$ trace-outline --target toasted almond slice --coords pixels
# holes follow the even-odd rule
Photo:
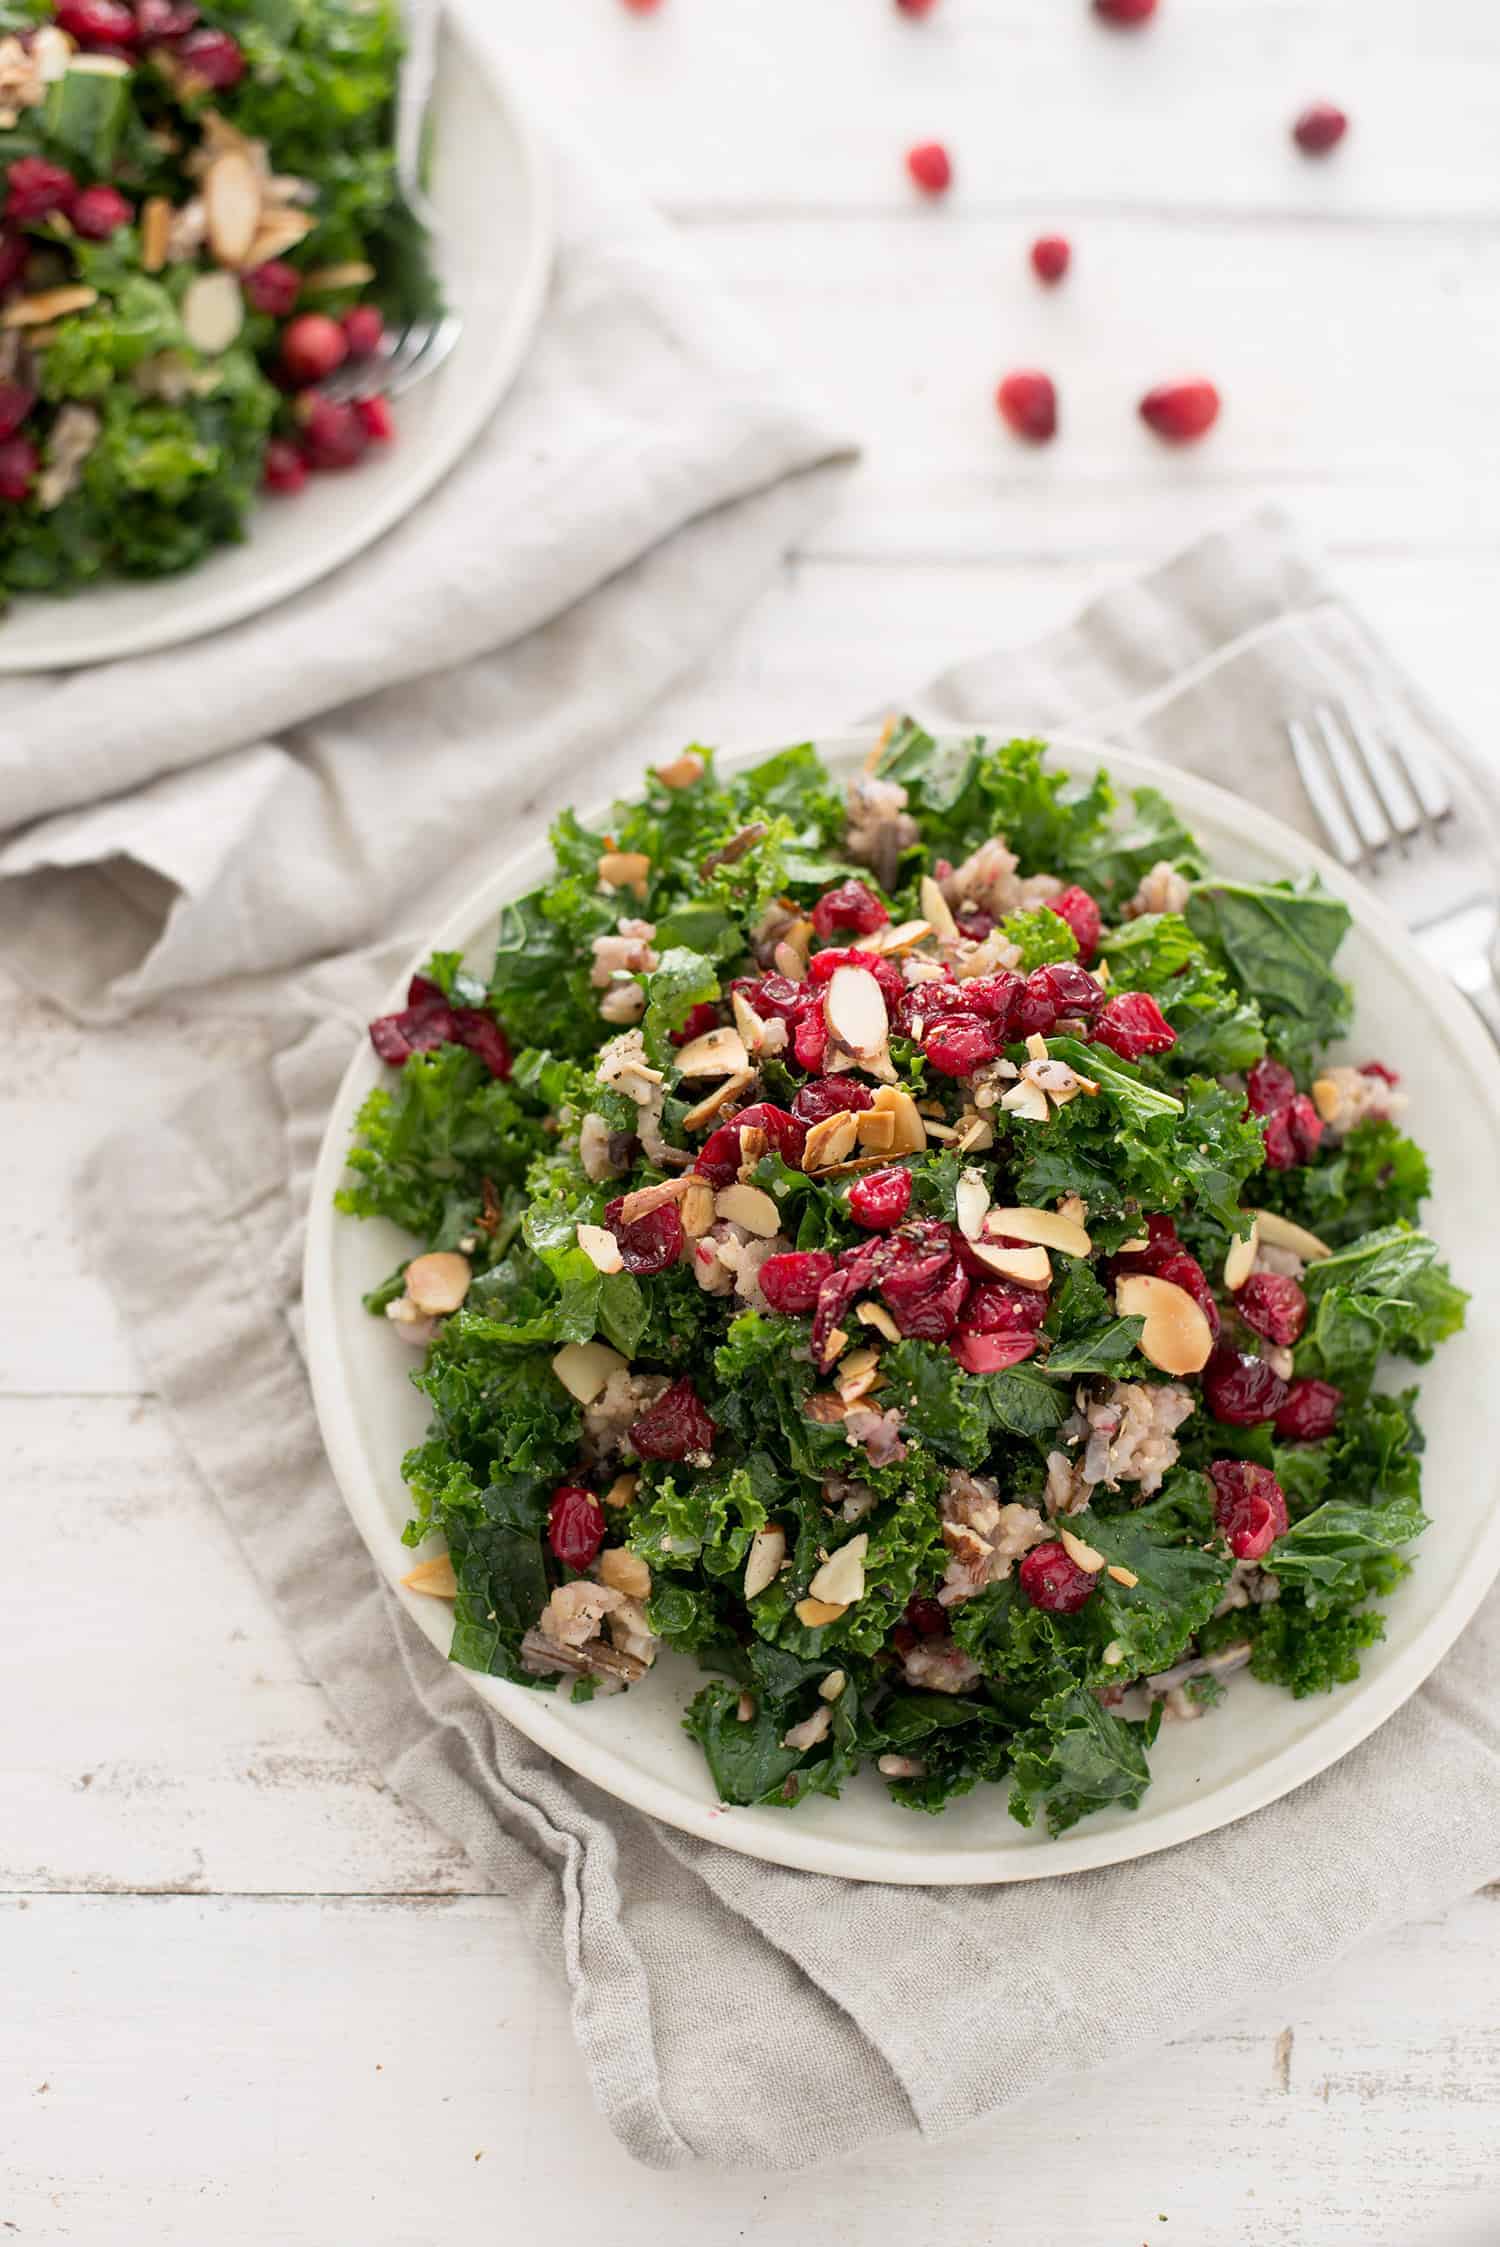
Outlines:
[[[1114,1253],[1118,1255],[1143,1253],[1149,1250],[1151,1244],[1149,1234],[1144,1234],[1125,1241]]]
[[[757,1712],[757,1704],[755,1696],[747,1690],[740,1693],[736,1705],[736,1715],[738,1722],[752,1722]]]
[[[797,1602],[794,1611],[799,1621],[808,1629],[815,1629],[836,1621],[845,1611],[845,1605],[826,1602],[814,1597],[808,1597]]]
[[[1001,1095],[1000,1106],[1007,1112],[1034,1122],[1045,1123],[1049,1113],[1046,1095],[1038,1086],[1023,1078]]]
[[[1116,1284],[1116,1309],[1120,1316],[1142,1317],[1145,1322],[1138,1346],[1147,1360],[1169,1375],[1180,1377],[1200,1371],[1211,1355],[1213,1338],[1207,1318],[1198,1303],[1185,1290],[1152,1274],[1132,1274],[1122,1277]]]
[[[1265,1245],[1286,1249],[1301,1256],[1306,1261],[1315,1261],[1328,1257],[1333,1251],[1314,1234],[1276,1212],[1258,1210],[1251,1213],[1257,1221],[1259,1241]]]
[[[651,1569],[642,1558],[622,1546],[603,1549],[597,1556],[596,1573],[601,1582],[631,1598],[643,1599],[649,1596],[652,1588]]]
[[[931,922],[924,919],[914,919],[880,929],[874,936],[862,939],[863,946],[888,956],[908,951],[933,933]]]
[[[685,1197],[693,1181],[690,1173],[638,1189],[623,1197],[618,1215],[618,1224],[627,1226],[650,1214],[667,1203]]]
[[[994,1145],[993,1127],[988,1118],[975,1114],[961,1119],[955,1148],[960,1154],[987,1150]]]
[[[187,339],[198,351],[215,356],[229,348],[241,331],[244,321],[244,298],[234,275],[224,272],[210,272],[197,275],[188,285],[181,302],[181,319]]]
[[[1022,1206],[990,1209],[985,1219],[985,1230],[990,1234],[1034,1244],[1070,1257],[1086,1257],[1092,1252],[1091,1238],[1084,1226],[1061,1211]]]
[[[680,1215],[684,1235],[689,1240],[699,1239],[709,1231],[715,1219],[714,1191],[709,1185],[693,1178],[681,1202]]]
[[[981,1171],[968,1167],[960,1176],[955,1193],[955,1210],[958,1229],[969,1242],[977,1241],[985,1230],[990,1202],[989,1184]]]
[[[742,993],[734,992],[732,996],[732,1009],[736,1026],[750,1056],[758,1055],[764,1046],[767,1026]]]
[[[699,1130],[719,1114],[722,1109],[734,1103],[753,1081],[753,1073],[747,1070],[727,1078],[688,1111],[683,1120],[684,1128],[693,1131]]]
[[[741,1225],[749,1232],[763,1239],[773,1238],[780,1229],[780,1213],[772,1196],[757,1187],[737,1182],[719,1191],[715,1198],[715,1211],[721,1219]]]
[[[1104,1650],[1102,1658],[1107,1666],[1118,1666],[1125,1659],[1125,1648],[1119,1640],[1111,1640]]]
[[[930,1137],[944,1143],[954,1143],[959,1136],[958,1128],[936,1119],[928,1119],[926,1125],[927,1132]]]
[[[838,1111],[813,1126],[808,1133],[803,1152],[802,1167],[807,1174],[844,1161],[849,1156],[857,1142],[858,1116],[852,1111]]]
[[[462,1305],[471,1283],[472,1269],[467,1257],[455,1251],[438,1251],[419,1256],[408,1265],[405,1276],[406,1296],[424,1316],[443,1316],[457,1310]]]
[[[209,243],[216,261],[234,269],[246,263],[255,240],[262,207],[261,183],[250,157],[233,147],[210,163],[202,182]]]
[[[1340,1104],[1340,1094],[1337,1086],[1330,1078],[1320,1077],[1313,1081],[1310,1088],[1312,1098],[1320,1116],[1325,1123],[1332,1122],[1339,1112]]]
[[[894,1152],[896,1133],[896,1117],[892,1111],[873,1108],[857,1114],[857,1143],[877,1153]]]
[[[1253,1271],[1260,1235],[1259,1219],[1252,1220],[1246,1234],[1232,1237],[1226,1256],[1223,1273],[1224,1285],[1229,1292],[1236,1293],[1243,1287]]]
[[[417,1565],[400,1580],[404,1588],[438,1598],[455,1599],[459,1587],[450,1554],[444,1553]]]
[[[630,889],[640,900],[646,897],[652,861],[646,853],[607,851],[600,855],[597,865],[598,880],[610,889]]]
[[[1123,1566],[1111,1564],[1106,1571],[1110,1578],[1126,1588],[1135,1588],[1139,1583],[1140,1579],[1134,1572]]]
[[[10,329],[36,328],[75,312],[87,310],[98,301],[98,291],[83,284],[72,284],[16,299],[6,306],[0,317],[0,325]]]
[[[860,1532],[840,1546],[812,1577],[808,1590],[813,1599],[843,1609],[863,1597],[865,1586],[865,1560],[869,1545],[868,1533]]]
[[[165,266],[173,216],[172,206],[166,198],[153,195],[143,204],[141,215],[141,257],[143,269],[148,273],[158,272]]]
[[[892,1343],[899,1342],[902,1338],[899,1330],[889,1312],[882,1306],[874,1302],[864,1301],[856,1306],[855,1317],[862,1324],[881,1334]]]
[[[76,51],[70,37],[54,24],[44,24],[31,33],[30,54],[32,63],[38,70],[43,83],[50,85],[65,75]]]
[[[875,1092],[871,1113],[890,1112],[895,1118],[895,1135],[890,1150],[894,1155],[921,1152],[926,1144],[927,1134],[924,1122],[910,1093],[898,1086],[884,1085]]]
[[[311,213],[288,208],[277,208],[263,214],[244,264],[248,270],[282,256],[302,242],[318,223]]]
[[[825,1000],[825,1013],[830,1031],[850,1053],[866,1059],[884,1050],[889,1038],[889,1025],[885,999],[873,973],[867,968],[845,966],[836,969],[830,979]]]
[[[738,1029],[721,1025],[691,1041],[677,1052],[676,1065],[683,1077],[721,1077],[747,1072],[750,1058]]]
[[[1095,1575],[1105,1569],[1106,1557],[1096,1549],[1077,1537],[1065,1528],[1059,1527],[1059,1539],[1068,1555],[1080,1569]]]
[[[821,1698],[831,1703],[837,1701],[845,1690],[848,1681],[846,1672],[841,1669],[835,1669],[827,1674],[820,1684],[818,1690]]]
[[[767,1151],[768,1142],[766,1132],[759,1126],[742,1125],[739,1132],[740,1161],[738,1174],[740,1182],[748,1184],[752,1181],[754,1169]]]
[[[603,1496],[604,1506],[622,1508],[634,1502],[639,1484],[639,1475],[635,1473],[626,1473],[618,1476]]]
[[[839,1368],[838,1383],[841,1389],[846,1378],[858,1379],[878,1366],[879,1354],[874,1347],[866,1346],[849,1354],[842,1362]]]
[[[754,1598],[771,1584],[779,1572],[786,1552],[786,1538],[783,1528],[773,1523],[755,1531],[747,1557],[743,1589],[746,1600]]]
[[[70,59],[68,67],[69,73],[125,78],[130,76],[132,65],[123,57],[110,54],[89,52],[76,54]]]
[[[1041,1289],[1051,1286],[1052,1270],[1047,1251],[1044,1247],[1001,1248],[986,1241],[971,1242],[970,1252],[978,1261],[998,1276],[1012,1280],[1021,1285]]]
[[[1044,1061],[1050,1056],[1046,1039],[1041,1033],[1031,1033],[1025,1041],[1028,1055],[1034,1061]]]
[[[365,261],[351,260],[342,263],[311,269],[304,273],[302,281],[303,289],[327,292],[361,288],[376,278],[376,269]]]
[[[558,1350],[552,1361],[552,1369],[562,1384],[581,1406],[590,1404],[601,1394],[613,1372],[628,1370],[628,1362],[620,1353],[597,1341],[568,1343]]]
[[[655,778],[669,790],[679,791],[693,786],[703,778],[706,768],[704,760],[693,752],[685,752],[673,761],[655,770]]]
[[[796,984],[806,980],[807,966],[805,955],[797,950],[788,939],[783,938],[774,946],[773,963],[775,969]]]
[[[858,1376],[847,1380],[841,1377],[838,1384],[838,1392],[846,1406],[852,1407],[865,1397],[877,1391],[886,1385],[883,1377],[873,1367]]]
[[[919,884],[919,902],[921,911],[941,941],[952,943],[958,940],[959,930],[949,905],[936,879],[931,874],[923,874]]]
[[[825,1367],[832,1365],[847,1347],[849,1340],[848,1333],[841,1327],[834,1327],[826,1338],[824,1346],[823,1363]]]
[[[596,1269],[603,1274],[613,1274],[623,1270],[623,1260],[619,1242],[615,1234],[606,1228],[581,1222],[576,1228],[577,1242]]]

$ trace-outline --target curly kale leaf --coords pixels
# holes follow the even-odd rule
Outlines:
[[[1050,1377],[1072,1379],[1090,1372],[1124,1373],[1134,1355],[1145,1320],[1115,1316],[1110,1299],[1087,1260],[1081,1258],[1069,1262],[1064,1279],[1052,1299],[1045,1330],[1052,1340],[1044,1365]]]
[[[1415,1225],[1430,1187],[1430,1169],[1424,1152],[1391,1121],[1370,1119],[1358,1124],[1337,1149],[1320,1153],[1312,1163],[1267,1173],[1259,1188],[1260,1202],[1308,1228],[1332,1247],[1343,1247],[1378,1228],[1401,1223]]]
[[[1204,945],[1180,915],[1143,915],[1108,933],[1100,948],[1110,967],[1113,986],[1119,990],[1140,991],[1156,998],[1178,1039],[1169,1057],[1174,1071],[1215,1075],[1249,1068],[1266,1050],[1266,1034],[1255,999],[1236,988],[1224,971],[1213,964]]]
[[[1348,1031],[1351,1018],[1350,992],[1331,965],[1351,921],[1344,903],[1314,888],[1211,882],[1195,886],[1185,911],[1189,925],[1222,960],[1239,989],[1258,1004],[1272,1046],[1297,1069],[1306,1068],[1323,1048]]]
[[[519,1184],[533,1155],[546,1143],[539,1116],[513,1084],[494,1079],[478,1056],[454,1045],[412,1055],[397,1074],[367,1095],[356,1121],[356,1140],[346,1160],[356,1182],[338,1191],[335,1204],[349,1215],[387,1218],[419,1238],[428,1249],[451,1249],[472,1232],[484,1209],[484,1179],[500,1190]]]
[[[1384,1351],[1423,1361],[1463,1324],[1468,1295],[1451,1280],[1431,1237],[1401,1224],[1378,1228],[1310,1265],[1303,1280],[1311,1311],[1308,1331],[1298,1350],[1298,1371],[1317,1374],[1343,1387],[1366,1387]]]
[[[1403,1497],[1372,1506],[1331,1499],[1300,1520],[1276,1544],[1268,1564],[1284,1585],[1301,1591],[1309,1614],[1319,1618],[1335,1606],[1348,1605],[1370,1595],[1388,1591],[1407,1569],[1400,1552],[1428,1526],[1428,1518],[1414,1499]]]
[[[1146,1724],[1124,1720],[1102,1707],[1093,1694],[1070,1687],[1040,1701],[1033,1721],[1017,1731],[1012,1747],[1014,1782],[1010,1803],[1011,1814],[1026,1827],[1033,1823],[1038,1803],[1045,1803],[1047,1828],[1056,1837],[1093,1811],[1112,1806],[1137,1808],[1150,1782],[1146,1751],[1154,1735],[1160,1708]]]
[[[859,1765],[859,1689],[852,1680],[832,1705],[829,1737],[808,1749],[785,1746],[785,1733],[791,1728],[787,1705],[759,1694],[749,1718],[740,1717],[740,1687],[716,1681],[699,1690],[684,1719],[684,1727],[701,1745],[722,1802],[790,1807],[811,1793],[835,1796]],[[820,1705],[814,1691],[807,1715]]]
[[[981,735],[960,743],[941,744],[909,718],[898,725],[879,762],[878,773],[907,787],[910,809],[921,824],[924,861],[938,854],[959,861],[992,837],[1003,836],[1025,872],[1064,872],[1088,865],[1114,804],[1113,792],[1102,774],[1081,792],[1065,770],[1046,771],[1046,747],[1034,739],[991,745]]]

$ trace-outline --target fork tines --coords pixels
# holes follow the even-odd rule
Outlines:
[[[1452,816],[1452,802],[1442,776],[1426,758],[1399,744],[1389,732],[1378,732],[1346,702],[1324,702],[1305,717],[1286,719],[1286,729],[1300,777],[1337,855],[1347,866],[1365,865],[1391,843],[1404,854],[1415,840],[1441,841],[1443,824]]]

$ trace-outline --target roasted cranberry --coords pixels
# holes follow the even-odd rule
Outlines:
[[[483,1061],[495,1078],[506,1079],[511,1075],[511,1055],[509,1043],[503,1030],[491,1015],[479,1008],[454,1008],[452,1012],[454,1041],[463,1045]]]
[[[681,1048],[707,1032],[719,1026],[719,1009],[713,1002],[700,1002],[691,1008],[680,1029],[670,1034],[670,1042],[674,1047]]]
[[[5,216],[23,225],[45,217],[54,211],[68,208],[77,192],[77,183],[71,173],[41,157],[19,157],[8,169]]]
[[[0,443],[15,435],[31,411],[36,401],[36,393],[22,383],[0,379]]]
[[[368,304],[357,304],[343,314],[342,324],[350,355],[357,357],[370,357],[379,351],[384,338],[384,321],[378,308]]]
[[[1058,423],[1056,387],[1047,373],[1035,370],[1016,370],[1001,380],[996,393],[996,404],[1000,415],[1014,434],[1032,443],[1046,443],[1055,435]]]
[[[1284,1405],[1288,1392],[1287,1384],[1266,1361],[1222,1344],[1209,1360],[1202,1377],[1205,1399],[1213,1416],[1228,1425],[1249,1426],[1273,1419]]]
[[[299,315],[288,324],[281,338],[280,363],[287,378],[295,387],[314,385],[336,370],[348,355],[347,340],[340,324],[325,314],[312,312]]]
[[[1397,1087],[1401,1080],[1398,1072],[1381,1062],[1373,1060],[1360,1065],[1359,1073],[1365,1076],[1381,1080],[1391,1087]]]
[[[1304,1291],[1294,1278],[1271,1273],[1253,1273],[1234,1297],[1235,1308],[1248,1326],[1278,1346],[1295,1345],[1305,1329],[1308,1307]]]
[[[997,1057],[1003,1047],[1003,1035],[998,1035],[994,1025],[972,1016],[941,1019],[925,1031],[921,1047],[927,1063],[940,1074],[955,1078],[967,1077]]]
[[[964,1306],[962,1323],[965,1334],[985,1336],[1033,1334],[1041,1328],[1047,1315],[1047,1297],[1044,1290],[1027,1288],[985,1273],[985,1268],[977,1260],[967,1267],[980,1281],[971,1291]],[[962,1259],[962,1248],[957,1241],[955,1245]]]
[[[951,185],[953,173],[951,158],[942,143],[933,142],[918,145],[909,150],[906,159],[906,167],[913,182],[925,193],[931,196],[941,196]]]
[[[628,1223],[621,1223],[624,1196],[608,1204],[604,1220],[616,1238],[625,1270],[636,1277],[650,1277],[668,1269],[680,1260],[685,1242],[680,1212],[676,1202],[669,1202]]]
[[[1047,286],[1055,285],[1063,279],[1069,268],[1071,257],[1070,243],[1064,236],[1050,235],[1038,238],[1031,246],[1030,261],[1036,276]]]
[[[1114,25],[1131,26],[1146,22],[1155,12],[1159,0],[1093,0],[1093,9],[1098,16]]]
[[[1091,1041],[1104,1044],[1123,1059],[1134,1061],[1145,1055],[1166,1052],[1176,1043],[1176,1033],[1165,1019],[1156,1001],[1147,994],[1126,992],[1109,999],[1098,1014],[1090,1032]]]
[[[606,1524],[602,1506],[595,1494],[583,1487],[565,1485],[555,1490],[548,1514],[548,1543],[555,1558],[576,1571],[586,1570],[593,1562],[603,1541]]]
[[[1197,1259],[1184,1251],[1163,1260],[1156,1268],[1156,1275],[1188,1293],[1204,1313],[1214,1340],[1218,1340],[1221,1324],[1220,1312],[1207,1278]]]
[[[895,961],[857,947],[847,948],[830,947],[813,953],[808,961],[808,979],[814,987],[825,986],[840,966],[862,967],[874,976],[890,1009],[898,1003],[907,989],[900,967]]]
[[[758,1102],[738,1111],[731,1120],[736,1130],[755,1128],[763,1133],[770,1148],[792,1167],[799,1167],[808,1130],[800,1118],[768,1102]]]
[[[1081,1016],[1087,1020],[1098,1012],[1105,1000],[1105,990],[1082,965],[1075,961],[1063,961],[1039,967],[1027,977],[1027,993],[1051,1008],[1055,1019],[1065,1016]]]
[[[1343,139],[1348,129],[1348,115],[1333,103],[1322,101],[1310,105],[1299,114],[1292,128],[1292,135],[1298,147],[1307,155],[1321,156],[1331,152]]]
[[[1229,1459],[1211,1462],[1208,1471],[1215,1490],[1214,1510],[1216,1523],[1225,1534],[1233,1554],[1238,1560],[1255,1561],[1264,1558],[1277,1538],[1286,1533],[1290,1521],[1285,1496],[1278,1481],[1268,1468],[1245,1461]]]
[[[253,310],[279,319],[289,316],[297,303],[301,287],[301,276],[295,267],[282,260],[269,260],[242,275],[242,289]]]
[[[1138,410],[1141,418],[1156,435],[1170,443],[1186,443],[1198,440],[1212,428],[1220,412],[1220,396],[1214,385],[1205,379],[1198,378],[1155,387],[1141,399]]]
[[[305,487],[311,472],[306,460],[297,446],[284,438],[273,438],[267,443],[263,465],[262,481],[266,490],[283,495],[295,495]]]
[[[950,986],[916,986],[918,996],[924,991],[934,994],[936,1004],[930,1003],[930,1012],[947,1014],[956,1009],[975,1015],[995,1026],[996,1036],[1003,1040],[1015,1008],[1025,987],[1022,978],[1012,970],[999,970],[994,973],[965,979]]]
[[[1275,1417],[1276,1434],[1289,1441],[1319,1441],[1333,1433],[1343,1399],[1342,1392],[1330,1383],[1314,1378],[1304,1377],[1293,1381]]]
[[[901,1223],[910,1208],[912,1188],[911,1174],[904,1169],[892,1168],[873,1171],[857,1177],[849,1187],[847,1201],[849,1213],[854,1222],[867,1231],[888,1232]]]
[[[132,220],[133,210],[129,201],[112,186],[101,184],[86,188],[75,198],[69,213],[75,232],[85,239],[104,241]]]
[[[1034,1547],[1021,1559],[1018,1572],[1021,1589],[1033,1606],[1048,1612],[1072,1614],[1084,1607],[1097,1589],[1097,1577],[1076,1564],[1059,1541],[1050,1541]]]
[[[1310,1162],[1315,1154],[1322,1136],[1323,1125],[1315,1107],[1308,1095],[1298,1094],[1285,1106],[1264,1119],[1264,1132],[1267,1168],[1283,1170]]]
[[[874,1094],[868,1086],[848,1074],[811,1079],[799,1088],[792,1105],[792,1114],[808,1127],[840,1112],[862,1112],[872,1107]]]
[[[129,47],[139,36],[138,21],[132,9],[121,0],[56,0],[55,19],[57,26],[82,47]]]
[[[1296,1095],[1296,1083],[1291,1071],[1281,1063],[1269,1057],[1264,1057],[1251,1068],[1246,1081],[1246,1100],[1251,1112],[1263,1116],[1271,1115],[1289,1103]]]
[[[1065,921],[1077,942],[1080,961],[1087,965],[1097,950],[1102,928],[1102,914],[1100,906],[1089,892],[1073,884],[1048,902],[1048,909]]]
[[[630,1444],[641,1458],[656,1460],[678,1460],[710,1452],[718,1428],[699,1399],[689,1378],[678,1379],[627,1431]]]
[[[949,1623],[948,1613],[936,1598],[913,1595],[904,1612],[904,1619],[920,1636],[927,1637],[946,1635]]]
[[[307,392],[297,403],[304,455],[312,468],[319,471],[339,471],[355,466],[367,449],[368,439],[361,420],[349,403],[327,399],[315,392]]]
[[[370,441],[374,443],[390,443],[395,437],[395,421],[389,401],[382,395],[358,398],[353,401],[355,413]]]
[[[1031,1357],[1038,1347],[1036,1335],[1024,1333],[1006,1333],[984,1334],[963,1331],[948,1344],[951,1354],[964,1369],[975,1374],[986,1374],[1006,1369]]]
[[[825,941],[831,937],[836,929],[848,929],[862,935],[870,934],[889,922],[889,913],[884,905],[862,881],[849,880],[824,894],[813,907],[810,919],[819,938]]]
[[[25,437],[15,436],[0,444],[0,501],[18,503],[24,500],[31,491],[40,467],[39,455],[34,445]]]
[[[770,1258],[760,1267],[758,1278],[762,1294],[772,1310],[789,1315],[806,1314],[814,1309],[821,1286],[834,1270],[834,1258],[827,1251],[786,1252]]]
[[[212,90],[225,90],[237,84],[245,73],[245,59],[239,44],[227,33],[207,26],[189,32],[177,42],[173,50],[177,65],[197,86]]]

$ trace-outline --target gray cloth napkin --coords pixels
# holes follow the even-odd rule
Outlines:
[[[325,1465],[294,1337],[297,1246],[307,1165],[350,1039],[386,969],[367,960],[321,971],[302,988],[323,1018],[274,1064],[216,1080],[167,1120],[116,1135],[88,1166],[83,1222],[158,1391],[329,1700],[384,1779],[459,1841],[486,1882],[512,1898],[569,1983],[576,2034],[598,2102],[622,2141],[644,2163],[795,2168],[907,2130],[934,2140],[1080,2069],[1181,2033],[1206,2016],[1326,1964],[1367,1935],[1467,1893],[1500,1867],[1500,1729],[1492,1683],[1500,1658],[1500,1596],[1490,1602],[1428,1684],[1363,1747],[1274,1807],[1190,1845],[1110,1870],[992,1890],[860,1886],[768,1866],[669,1831],[576,1779],[493,1715],[433,1652],[378,1580]],[[1383,699],[1440,754],[1457,747],[1274,517],[1262,517],[1099,599],[1075,624],[1035,648],[954,671],[924,699],[927,718],[1099,731],[1236,783],[1311,833],[1311,817],[1279,744],[1276,717],[1330,686]]]

